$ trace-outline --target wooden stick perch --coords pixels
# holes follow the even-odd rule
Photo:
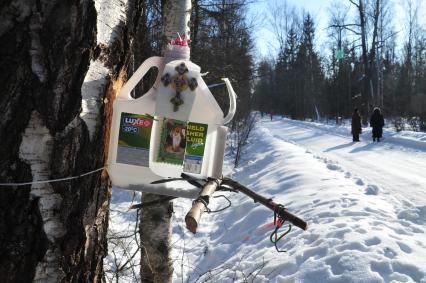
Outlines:
[[[229,178],[224,178],[220,179],[213,179],[207,182],[202,188],[197,199],[193,203],[192,207],[185,217],[186,226],[191,232],[195,234],[201,217],[204,212],[208,210],[208,206],[210,197],[220,185],[233,189],[230,191],[241,192],[251,198],[256,202],[261,204],[273,211],[274,211],[274,219],[277,215],[282,222],[287,221],[296,226],[304,230],[307,230],[308,226],[305,221],[288,211],[283,205],[276,203],[271,199],[265,198],[264,196],[260,195],[239,183]]]
[[[265,206],[270,209],[276,213],[280,216],[282,220],[288,221],[294,225],[304,230],[307,230],[308,225],[305,221],[293,214],[289,212],[280,204],[276,203],[270,199],[264,197],[251,190],[239,183],[233,180],[225,177],[222,181],[224,185],[227,185],[231,187],[235,190],[243,193],[251,198],[255,201]]]
[[[191,232],[195,234],[201,217],[203,213],[207,210],[207,206],[209,202],[210,197],[216,190],[220,185],[222,181],[221,179],[215,179],[207,182],[203,187],[200,193],[198,198],[194,201],[192,207],[185,217],[186,226]]]

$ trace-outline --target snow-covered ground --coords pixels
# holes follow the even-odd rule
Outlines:
[[[426,135],[406,132],[397,134],[386,130],[382,143],[372,143],[369,130],[365,128],[361,143],[352,143],[349,128],[281,119],[271,121],[265,118],[257,122],[244,152],[240,168],[233,169],[228,158],[224,173],[261,194],[283,204],[288,210],[310,223],[307,232],[295,228],[277,244],[287,253],[278,253],[268,238],[274,227],[266,225],[273,222],[272,212],[242,195],[226,193],[232,202],[232,207],[222,212],[203,215],[197,234],[193,235],[185,227],[184,218],[191,205],[191,200],[179,199],[174,201],[175,215],[172,240],[174,267],[174,282],[426,282]],[[112,208],[124,211],[129,204],[130,193],[114,190]],[[117,220],[112,220],[112,229],[121,230],[129,217],[120,216]],[[217,209],[227,204],[222,198],[211,200],[211,209]]]
[[[368,183],[386,189],[386,193],[394,193],[419,205],[426,205],[426,181],[425,177],[426,167],[426,133],[404,131],[398,133],[389,128],[384,130],[384,139],[379,143],[372,143],[371,128],[364,128],[360,143],[353,143],[350,133],[350,126],[341,126],[327,125],[282,119],[267,126],[274,138],[296,144],[308,150],[318,158],[322,158],[327,163],[336,170],[345,171],[361,183]]]

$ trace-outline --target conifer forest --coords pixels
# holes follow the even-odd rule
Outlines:
[[[272,111],[297,119],[317,119],[321,117],[328,119],[349,118],[354,108],[358,108],[364,117],[369,117],[374,107],[380,107],[388,118],[392,118],[398,128],[407,123],[410,129],[425,131],[426,113],[426,31],[424,23],[420,19],[422,1],[378,1],[335,1],[329,5],[326,31],[327,39],[320,44],[316,39],[317,32],[315,19],[308,13],[301,13],[285,3],[277,11],[272,13],[272,25],[278,38],[279,46],[278,57],[263,59],[257,67],[257,74],[260,78],[255,88],[256,105],[264,112]],[[402,22],[396,21],[398,15]]]

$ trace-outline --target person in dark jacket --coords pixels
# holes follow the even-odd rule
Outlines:
[[[384,123],[384,119],[382,114],[381,113],[380,108],[376,107],[375,109],[374,107],[373,113],[370,119],[370,126],[373,128],[372,131],[373,142],[377,140],[378,143],[382,137]]]
[[[353,136],[353,141],[355,142],[359,142],[359,136],[362,132],[361,121],[361,117],[359,112],[357,108],[355,108],[353,113],[352,115],[351,132]]]

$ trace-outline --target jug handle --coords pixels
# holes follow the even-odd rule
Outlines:
[[[223,121],[223,124],[226,124],[230,122],[233,118],[235,114],[236,110],[236,100],[237,96],[234,90],[233,89],[231,84],[228,78],[222,78],[226,85],[230,101],[230,105],[228,113],[225,117]]]
[[[158,75],[154,84],[153,87],[155,87],[158,85],[164,65],[164,57],[155,56],[149,58],[145,60],[121,89],[119,93],[118,98],[125,99],[130,100],[128,99],[133,99],[130,94],[135,87],[148,71],[153,67],[158,67]]]

